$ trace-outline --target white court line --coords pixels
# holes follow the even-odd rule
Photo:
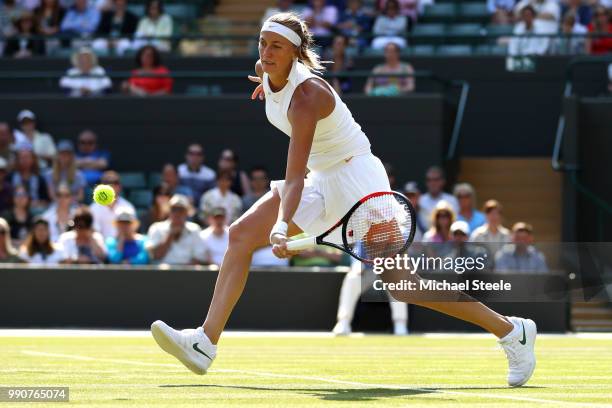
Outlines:
[[[129,337],[142,338],[151,336],[150,330],[112,330],[84,329],[0,329],[0,337]],[[223,331],[223,338],[269,338],[273,337],[280,338],[332,338],[337,337],[330,332],[314,331],[246,331]],[[412,334],[406,338],[438,338],[442,339],[453,338],[493,339],[492,334],[482,333],[454,333],[422,333]],[[612,339],[612,333],[587,332],[589,333],[574,333],[558,334],[538,333],[538,338],[573,338],[596,339]],[[361,332],[355,332],[350,335],[351,338],[370,337],[380,336],[385,337],[391,336],[390,334],[380,333],[365,334]]]
[[[462,396],[497,399],[560,405],[568,406],[610,407],[604,404],[574,402],[526,397],[509,396],[496,394],[477,393],[440,389],[432,389],[385,384],[369,383],[341,380],[323,377],[305,376],[294,375],[245,370],[227,369],[212,369],[208,372],[229,373],[244,374],[264,377],[279,378],[330,383],[335,384],[348,385],[365,388],[381,388],[397,390],[406,390],[419,391],[433,394],[437,393]],[[106,362],[131,365],[149,366],[172,367],[172,368],[183,367],[182,365],[166,363],[151,363],[138,361],[117,359],[105,359],[79,355],[67,354],[50,353],[31,350],[22,350],[23,354],[34,356],[62,358],[86,361]]]

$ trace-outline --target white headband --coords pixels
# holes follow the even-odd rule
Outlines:
[[[293,44],[298,47],[300,47],[302,43],[300,36],[296,32],[289,28],[281,24],[273,22],[266,21],[261,28],[261,32],[267,31],[276,33],[282,36],[288,40]]]

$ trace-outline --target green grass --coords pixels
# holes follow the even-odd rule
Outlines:
[[[538,365],[533,378],[525,388],[511,389],[505,385],[506,361],[502,351],[496,347],[494,340],[480,337],[365,336],[345,338],[303,337],[227,337],[222,340],[218,358],[207,376],[196,376],[158,348],[150,337],[0,337],[0,386],[70,386],[70,405],[93,407],[177,407],[276,406],[280,407],[355,406],[529,406],[585,406],[589,404],[604,406],[612,401],[612,339],[561,337],[540,337],[537,344]],[[49,405],[20,403],[11,405],[19,407]],[[49,404],[60,408],[65,404]]]

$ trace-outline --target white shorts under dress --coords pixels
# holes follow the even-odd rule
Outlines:
[[[365,196],[374,192],[391,190],[385,169],[381,161],[371,153],[353,156],[348,162],[343,161],[331,167],[321,171],[312,171],[307,176],[299,205],[293,217],[293,222],[308,235],[317,236],[328,230],[344,216],[352,206]],[[342,245],[341,229],[337,229],[325,240]],[[285,180],[271,181],[271,189],[276,189],[281,197]]]

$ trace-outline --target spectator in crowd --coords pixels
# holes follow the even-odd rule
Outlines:
[[[517,222],[512,229],[512,244],[506,244],[499,250],[495,256],[495,271],[502,273],[544,273],[548,271],[544,255],[533,246],[533,229],[531,225],[523,222]]]
[[[96,203],[91,204],[90,209],[94,219],[94,229],[102,234],[104,238],[116,236],[116,230],[115,221],[118,214],[122,212],[130,212],[136,214],[135,207],[126,199],[121,196],[122,187],[119,174],[114,171],[110,170],[103,173],[101,180],[101,184],[106,184],[112,186],[116,197],[113,203],[109,205],[103,205]]]
[[[486,247],[473,243],[469,243],[469,239],[471,230],[467,222],[463,221],[455,221],[451,226],[450,230],[451,234],[451,239],[453,243],[452,253],[448,255],[458,259],[458,257],[465,258],[470,258],[475,259],[479,256],[489,261],[489,258]]]
[[[12,185],[8,179],[8,165],[7,160],[0,156],[0,213],[10,209],[13,204],[13,189]]]
[[[569,12],[575,16],[575,23],[585,27],[591,23],[592,17],[592,11],[591,7],[587,4],[585,0],[566,0],[561,2],[561,15],[566,16]]]
[[[218,162],[218,172],[226,172],[231,174],[232,178],[231,191],[240,196],[250,193],[250,182],[246,172],[240,170],[238,157],[234,151],[230,149],[224,149],[221,153]]]
[[[17,146],[17,152],[14,171],[9,175],[9,179],[14,189],[20,186],[24,188],[30,199],[30,203],[31,207],[34,211],[39,212],[45,209],[49,202],[48,188],[44,177],[40,173],[36,156],[32,150],[31,145],[27,144],[21,146]]]
[[[320,46],[325,47],[331,44],[329,36],[332,34],[332,30],[338,21],[338,11],[336,7],[332,5],[326,5],[326,0],[310,0],[309,5],[303,12],[301,17],[303,18],[317,42]]]
[[[242,206],[244,211],[248,210],[253,204],[269,191],[270,187],[269,188],[270,182],[267,171],[264,167],[258,166],[252,168],[250,174],[251,191],[242,198]]]
[[[502,225],[502,206],[497,200],[488,200],[484,206],[484,211],[487,221],[485,224],[475,229],[470,236],[470,242],[485,243],[491,254],[495,254],[503,244],[510,242],[511,238],[509,230]]]
[[[148,264],[149,260],[148,253],[145,247],[146,240],[145,237],[137,233],[139,223],[134,213],[127,211],[123,211],[118,214],[115,222],[117,231],[116,236],[106,238],[106,245],[108,252],[108,261],[112,264],[120,264],[141,265]]]
[[[189,197],[193,197],[193,191],[189,186],[180,184],[179,174],[174,164],[168,163],[163,166],[161,174],[161,180],[167,189],[170,196],[176,194],[180,194],[185,195]]]
[[[97,136],[92,130],[85,130],[79,134],[77,146],[76,159],[77,168],[84,174],[86,182],[89,186],[93,186],[99,182],[103,172],[109,167],[110,161],[110,153],[106,151],[99,149],[97,142]]]
[[[604,6],[595,6],[592,21],[588,26],[588,30],[591,35],[586,42],[586,47],[587,53],[596,55],[612,53],[612,37],[597,37],[597,34],[605,34],[609,35],[612,34],[612,22],[610,22],[610,13]]]
[[[112,87],[112,80],[106,75],[106,71],[99,65],[97,57],[91,49],[86,47],[83,47],[72,55],[71,61],[73,65],[60,80],[59,86],[67,92],[69,96],[75,97],[98,96],[110,91]]]
[[[75,211],[73,222],[74,229],[60,235],[59,242],[64,252],[64,262],[78,264],[101,264],[106,260],[107,254],[103,236],[93,229],[93,216],[88,207],[82,206]]]
[[[39,30],[42,35],[49,36],[55,35],[59,33],[62,21],[66,13],[65,7],[62,7],[59,0],[41,0],[40,5],[34,9],[34,14],[39,25]]]
[[[191,189],[193,202],[198,205],[201,196],[207,191],[215,186],[216,172],[204,164],[204,151],[202,145],[198,144],[191,144],[187,149],[185,158],[186,162],[178,166],[178,172],[180,184]]]
[[[517,0],[487,0],[487,8],[491,16],[491,22],[494,24],[507,25],[513,23],[513,11]]]
[[[68,231],[71,226],[71,222],[77,209],[75,200],[68,185],[64,183],[60,183],[57,187],[54,195],[55,199],[54,203],[42,214],[42,218],[47,221],[50,235],[53,242],[57,242],[61,234]]]
[[[169,215],[170,210],[169,205],[169,201],[173,194],[169,188],[166,183],[163,183],[153,189],[153,202],[151,207],[148,212],[147,223],[145,226],[147,228],[154,223],[163,221],[167,219]]]
[[[419,201],[421,193],[419,189],[416,181],[409,181],[404,185],[403,189],[404,193],[412,205],[416,212],[415,217],[416,224],[416,228],[415,235],[413,241],[418,242],[422,241],[423,235],[426,232],[428,223],[424,223],[420,208]]]
[[[362,47],[366,46],[369,40],[363,36],[371,31],[372,21],[372,17],[363,6],[362,0],[348,0],[346,9],[341,14],[337,27],[346,39],[351,38],[356,38],[358,47]]]
[[[383,49],[390,43],[395,43],[399,48],[403,48],[407,45],[406,40],[404,37],[408,30],[408,19],[406,16],[399,14],[399,3],[395,0],[388,0],[383,13],[376,18],[372,31],[374,38],[372,42],[372,48],[379,49]]]
[[[457,216],[458,220],[467,222],[471,231],[472,231],[486,223],[486,219],[483,213],[476,209],[476,196],[474,188],[468,183],[460,183],[455,186],[453,193],[457,200],[459,205],[459,210]]]
[[[535,25],[544,33],[556,33],[561,17],[561,9],[558,0],[521,0],[516,6],[515,10],[517,14],[522,16],[522,10],[527,6],[531,7],[536,21]]]
[[[23,9],[31,11],[35,9],[36,7],[40,5],[40,0],[17,0],[18,3]]]
[[[169,41],[165,40],[160,40],[160,38],[167,38],[172,36],[173,32],[173,21],[171,16],[164,13],[164,6],[162,0],[148,0],[146,6],[146,15],[140,19],[135,33],[135,37],[140,39],[135,41],[135,48],[140,48],[146,44],[151,44],[161,51],[170,51],[171,45]]]
[[[76,37],[87,36],[93,34],[96,30],[100,21],[100,13],[98,9],[88,4],[88,0],[75,0],[73,6],[69,8],[65,16],[62,21],[60,29],[62,33],[74,35]]]
[[[14,148],[15,140],[12,129],[7,122],[0,122],[0,158],[2,158],[6,161],[7,169],[11,169],[14,163],[15,155]]]
[[[552,40],[548,51],[552,54],[559,54],[572,55],[583,54],[585,51],[585,40],[582,36],[575,37],[572,35],[577,34],[582,35],[588,32],[586,27],[576,22],[576,16],[574,12],[568,11],[563,18],[559,34],[561,34]]]
[[[36,37],[39,35],[37,24],[33,14],[29,11],[23,11],[19,17],[14,22],[16,31],[7,41],[4,50],[4,57],[25,58],[40,55],[45,55],[46,52],[44,40]]]
[[[63,261],[64,257],[63,250],[59,245],[53,244],[50,234],[49,225],[45,219],[36,216],[32,223],[32,228],[21,247],[19,254],[21,258],[29,264],[44,265],[56,265]]]
[[[6,220],[0,217],[0,263],[21,263],[25,262],[18,256],[18,251],[14,247],[11,241],[11,234],[10,227]]]
[[[520,11],[520,21],[515,25],[513,33],[516,36],[511,38],[508,48],[509,55],[543,55],[548,51],[550,43],[550,38],[537,36],[533,37],[528,34],[540,35],[545,34],[550,34],[546,25],[542,20],[536,18],[536,10],[530,5],[526,5]],[[555,32],[558,30],[555,27]]]
[[[200,232],[200,237],[202,244],[202,249],[199,253],[199,258],[204,264],[221,266],[225,253],[229,244],[229,229],[227,225],[227,221],[226,210],[222,207],[216,207],[211,210],[207,221],[208,227]]]
[[[138,17],[127,8],[128,0],[111,0],[112,8],[102,12],[101,19],[96,31],[96,35],[104,37],[96,39],[92,45],[95,50],[105,51],[114,50],[118,55],[122,55],[132,46],[130,39],[135,32],[138,24]]]
[[[60,140],[57,146],[58,153],[53,163],[52,168],[47,171],[45,178],[49,191],[49,195],[52,200],[56,200],[55,193],[59,185],[63,184],[67,185],[71,193],[77,201],[82,202],[84,197],[84,189],[87,185],[85,177],[81,171],[77,169],[75,157],[74,146],[72,142],[68,140]]]
[[[5,37],[9,37],[15,34],[16,30],[13,22],[23,13],[23,8],[14,0],[4,0],[0,5],[0,33]]]
[[[326,59],[333,62],[328,70],[332,73],[336,74],[352,70],[353,66],[352,58],[348,55],[347,48],[350,40],[344,35],[336,35],[333,40],[332,47],[328,50]],[[352,88],[352,81],[350,77],[344,76],[337,76],[329,79],[329,82],[338,94],[340,95],[351,92]]]
[[[10,226],[10,232],[13,243],[16,247],[19,247],[28,234],[32,224],[33,215],[30,206],[30,199],[26,191],[23,187],[19,186],[13,189],[13,206],[4,212],[2,216]]]
[[[38,164],[40,169],[45,169],[49,167],[57,152],[55,144],[50,134],[40,131],[37,127],[37,120],[35,114],[29,110],[23,110],[18,113],[17,120],[19,124],[19,129],[14,130],[15,145],[22,146],[29,144],[38,158]]]
[[[408,22],[411,27],[416,23],[420,10],[419,3],[423,1],[417,0],[398,0],[400,14],[409,18]],[[388,2],[387,0],[377,0],[377,9],[384,13]]]
[[[431,214],[438,202],[443,201],[447,202],[451,206],[454,213],[456,214],[459,209],[458,203],[454,196],[443,191],[446,183],[446,179],[444,171],[439,166],[431,166],[426,173],[426,179],[427,193],[423,194],[419,199],[420,212],[423,225],[429,228],[430,226]]]
[[[177,194],[170,199],[170,214],[168,219],[164,221],[152,224],[148,232],[148,240],[146,244],[150,257],[155,263],[171,264],[193,264],[198,263],[198,258],[201,247],[201,243],[199,235],[201,229],[197,224],[187,221],[193,214],[193,208],[188,197]]]
[[[278,13],[289,12],[293,11],[293,0],[277,0],[277,4],[276,7],[270,7],[266,9],[263,16],[261,20],[262,25],[268,18]]]
[[[423,242],[432,243],[443,243],[448,241],[451,239],[450,232],[450,226],[455,222],[456,216],[452,207],[446,201],[439,201],[431,214],[431,226],[423,237]]]
[[[400,76],[387,77],[383,76],[369,77],[366,83],[364,91],[367,95],[376,96],[396,96],[414,91],[415,87],[414,70],[411,64],[402,62],[400,58],[400,47],[396,44],[392,42],[386,45],[384,50],[385,58],[385,63],[376,66],[371,73],[376,74],[383,74],[406,75]]]
[[[136,96],[158,96],[170,94],[172,92],[173,80],[167,67],[162,64],[159,52],[153,45],[146,45],[140,49],[136,55],[136,69],[132,70],[131,76],[128,81],[124,82],[122,86],[124,91]]]
[[[224,171],[222,171],[217,174],[217,186],[203,194],[200,200],[201,219],[205,222],[214,207],[222,207],[226,210],[226,214],[229,225],[238,218],[242,213],[242,202],[239,196],[230,190],[232,179],[231,173]]]

